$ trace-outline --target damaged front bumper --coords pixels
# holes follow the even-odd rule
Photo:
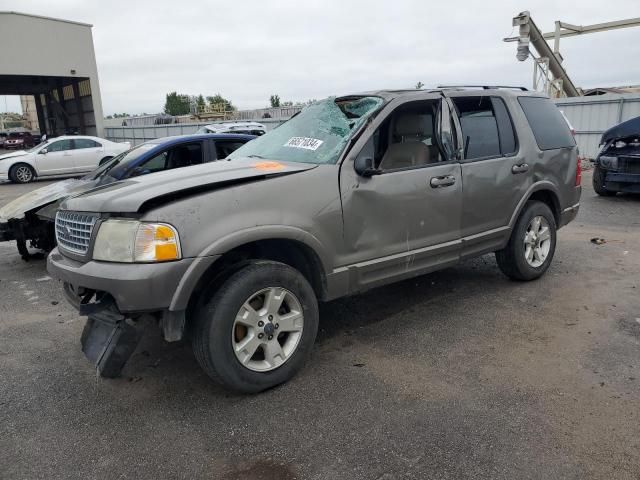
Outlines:
[[[633,193],[640,193],[640,173],[622,173],[614,171],[607,171],[605,178],[604,185],[607,190],[618,192]]]
[[[51,276],[62,280],[65,297],[81,316],[88,317],[81,339],[82,349],[89,360],[96,365],[98,372],[104,377],[114,377],[118,375],[128,359],[133,353],[148,323],[159,323],[167,341],[179,340],[182,336],[185,318],[185,311],[169,311],[171,301],[184,274],[191,264],[192,259],[184,259],[179,261],[154,264],[123,264],[91,261],[83,263],[64,257],[56,247],[47,258],[47,269]]]
[[[9,241],[15,240],[15,235],[13,229],[9,223],[10,222],[0,219],[0,242]]]

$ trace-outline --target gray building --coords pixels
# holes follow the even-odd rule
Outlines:
[[[67,133],[76,133],[103,136],[103,115],[97,69],[92,36],[92,26],[88,24],[3,10],[0,14],[0,30],[4,39],[11,39],[10,44],[20,48],[4,48],[0,65],[0,95],[10,95],[33,96],[40,132],[50,135],[61,135]]]

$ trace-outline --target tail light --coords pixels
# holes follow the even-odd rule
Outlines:
[[[577,160],[575,183],[576,187],[581,185],[581,179],[582,175],[581,166],[581,158],[579,155],[579,151],[576,157],[578,159]]]

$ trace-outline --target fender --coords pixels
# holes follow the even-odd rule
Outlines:
[[[297,227],[281,225],[264,225],[240,230],[218,239],[202,251],[194,260],[181,279],[173,296],[169,309],[171,311],[178,311],[186,309],[193,290],[206,271],[225,253],[245,244],[261,240],[280,239],[294,240],[304,244],[317,254],[323,267],[324,272],[331,272],[333,268],[330,262],[330,256],[322,243],[312,234]]]
[[[526,203],[536,191],[546,190],[551,192],[556,199],[554,215],[557,218],[560,213],[561,206],[559,199],[560,197],[558,188],[551,182],[546,180],[534,183],[523,196],[515,209],[509,222],[509,230],[512,230]]]

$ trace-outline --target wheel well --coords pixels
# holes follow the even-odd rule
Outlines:
[[[295,240],[285,239],[267,239],[248,243],[237,247],[223,255],[203,274],[190,297],[187,313],[187,325],[193,316],[194,310],[199,304],[202,294],[205,290],[209,293],[216,290],[220,286],[234,273],[244,266],[248,260],[270,260],[284,263],[298,270],[308,280],[319,300],[326,297],[326,281],[324,269],[319,257],[315,251],[304,243]]]
[[[555,222],[556,220],[556,225],[560,225],[560,204],[556,194],[549,190],[539,190],[534,192],[529,198],[529,200],[535,200],[540,201],[546,204],[551,210],[554,216]]]
[[[105,163],[113,158],[113,156],[104,156],[99,162],[99,166],[103,165]]]

